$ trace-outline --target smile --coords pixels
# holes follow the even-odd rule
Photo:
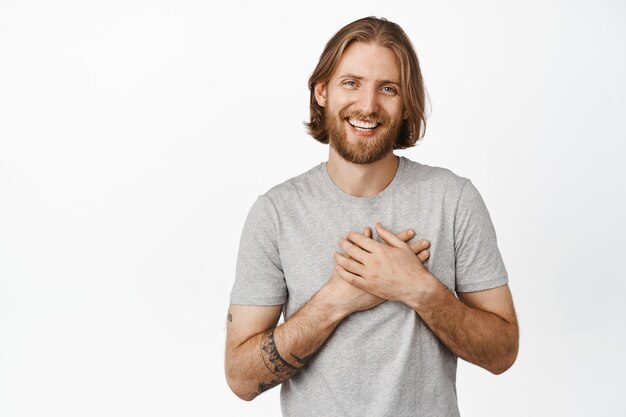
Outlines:
[[[356,130],[363,131],[371,131],[377,127],[378,127],[379,123],[377,122],[368,122],[356,119],[350,118],[347,119],[347,120],[349,124],[355,128]]]

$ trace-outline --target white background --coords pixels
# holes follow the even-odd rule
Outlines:
[[[223,375],[225,319],[242,224],[254,199],[272,186],[313,167],[327,158],[327,148],[306,135],[301,123],[308,118],[308,79],[327,40],[345,23],[372,14],[398,22],[415,43],[433,108],[424,141],[413,149],[397,152],[419,162],[448,168],[473,180],[490,210],[509,275],[521,326],[521,349],[516,365],[501,377],[462,362],[458,374],[459,403],[463,416],[624,416],[626,329],[624,254],[625,211],[626,5],[619,1],[482,1],[430,2],[368,1],[291,3],[179,1],[0,1],[0,416],[279,416],[278,388],[246,404],[229,391]]]

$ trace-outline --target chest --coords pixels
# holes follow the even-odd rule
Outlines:
[[[414,199],[400,200],[396,199],[383,203],[357,207],[343,205],[339,203],[317,202],[292,205],[289,213],[281,218],[279,248],[281,262],[289,294],[286,307],[288,316],[292,314],[314,295],[329,279],[335,265],[332,255],[336,251],[342,252],[337,241],[349,231],[361,232],[364,227],[370,227],[374,232],[373,239],[381,241],[373,228],[378,221],[386,228],[396,233],[411,228],[417,233],[411,242],[417,239],[426,239],[431,242],[430,259],[425,262],[425,267],[449,288],[454,288],[454,246],[453,219],[440,204]]]

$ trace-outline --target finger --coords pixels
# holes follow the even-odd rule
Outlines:
[[[418,241],[411,243],[409,246],[414,253],[417,254],[421,251],[430,247],[430,242],[427,240],[418,240]]]
[[[418,259],[423,263],[429,258],[430,254],[431,253],[427,250],[423,250],[417,254]]]
[[[365,283],[365,279],[358,275],[352,273],[341,266],[342,265],[336,264],[335,271],[339,276],[341,278],[348,283],[358,288],[363,289]]]
[[[346,270],[354,274],[361,276],[364,272],[364,265],[339,253],[334,251],[333,258],[337,264],[341,266]]]
[[[370,228],[369,227],[365,227],[363,230],[362,234],[367,237],[370,238],[372,237],[372,232]],[[348,257],[350,256],[346,254]]]
[[[370,252],[367,252],[358,246],[346,239],[342,238],[339,241],[339,246],[344,250],[345,254],[349,257],[354,259],[364,265]]]
[[[415,232],[411,229],[407,229],[401,232],[396,235],[399,239],[405,242],[406,242],[412,238],[415,234]]]
[[[370,238],[354,232],[350,232],[344,237],[348,240],[366,251],[371,252],[383,244],[379,243]]]
[[[406,246],[406,243],[400,239],[394,234],[390,231],[386,229],[379,223],[376,224],[376,229],[379,235],[389,246],[396,247],[401,247]]]

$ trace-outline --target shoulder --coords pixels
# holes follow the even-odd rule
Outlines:
[[[275,212],[279,213],[293,205],[295,201],[313,198],[320,195],[323,179],[321,172],[323,164],[321,163],[306,171],[269,188],[258,197],[257,203],[261,204],[266,207],[271,207]]]
[[[405,176],[407,184],[414,184],[421,187],[431,188],[435,190],[450,192],[460,194],[463,189],[470,180],[457,174],[450,169],[442,167],[423,164],[404,157],[406,165],[405,171],[407,176]]]

